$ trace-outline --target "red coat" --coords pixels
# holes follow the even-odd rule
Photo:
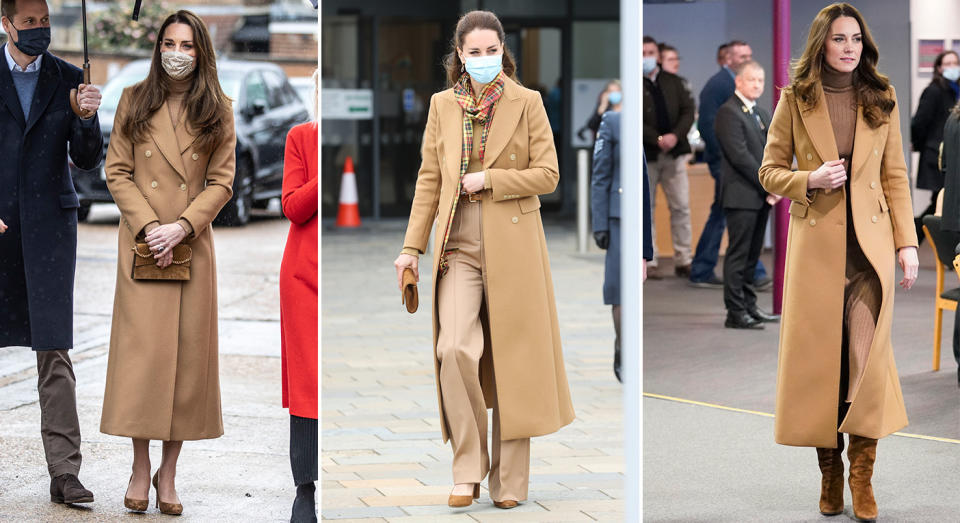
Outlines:
[[[280,288],[283,407],[289,407],[291,415],[318,419],[318,124],[314,122],[298,125],[291,129],[286,140],[282,194],[282,210],[291,223],[281,266],[279,282]]]

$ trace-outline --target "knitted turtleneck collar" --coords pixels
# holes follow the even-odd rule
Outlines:
[[[853,72],[841,72],[831,67],[824,61],[821,71],[821,80],[825,89],[837,91],[840,90],[845,90],[852,87],[852,82]]]

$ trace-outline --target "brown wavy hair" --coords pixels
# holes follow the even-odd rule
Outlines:
[[[501,23],[495,14],[489,11],[474,10],[464,14],[457,23],[451,43],[451,52],[444,57],[443,65],[446,71],[447,87],[452,87],[458,82],[464,72],[464,66],[457,53],[457,49],[462,49],[464,37],[471,32],[477,29],[487,29],[495,31],[503,48],[503,57],[502,62],[504,74],[516,82],[520,83],[516,76],[516,66],[515,59],[505,43],[505,32]]]
[[[871,128],[878,127],[887,121],[896,103],[889,92],[890,83],[888,77],[878,72],[877,67],[879,56],[878,48],[860,12],[849,3],[834,3],[822,9],[812,22],[805,49],[801,57],[792,64],[792,81],[783,91],[793,93],[806,109],[812,109],[818,101],[822,91],[821,82],[821,71],[826,65],[824,59],[825,48],[833,21],[842,16],[851,17],[857,21],[861,30],[863,48],[857,68],[853,72],[853,84],[858,103],[863,107],[864,118]]]
[[[199,133],[195,143],[199,150],[206,153],[212,151],[225,134],[224,117],[232,108],[231,101],[223,91],[218,78],[215,53],[210,35],[203,21],[190,11],[180,10],[168,17],[158,31],[149,73],[146,79],[132,86],[130,93],[131,103],[120,128],[135,143],[147,142],[151,130],[150,119],[163,105],[169,94],[172,80],[162,68],[161,59],[161,47],[165,30],[172,24],[179,23],[188,25],[193,30],[193,41],[196,52],[196,66],[191,78],[191,84],[183,101],[187,119]]]

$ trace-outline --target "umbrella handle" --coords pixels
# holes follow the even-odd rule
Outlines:
[[[77,100],[78,98],[78,90],[75,88],[70,90],[69,99],[72,110],[76,115],[83,119],[89,119],[94,115],[94,111],[85,110],[81,109]],[[90,84],[90,63],[83,63],[83,82],[86,86]]]

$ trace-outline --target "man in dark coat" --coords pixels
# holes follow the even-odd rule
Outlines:
[[[72,112],[68,92],[77,87],[80,109],[95,113],[100,104],[100,94],[94,86],[82,85],[82,71],[47,52],[50,39],[49,12],[45,0],[0,0],[3,28],[9,39],[0,52],[0,174],[0,271],[0,346],[27,346],[36,351],[41,418],[41,434],[51,482],[51,501],[68,504],[93,502],[93,496],[77,479],[81,463],[79,422],[76,407],[75,378],[68,350],[72,348],[73,295],[77,238],[77,210],[79,203],[68,168],[67,153],[78,167],[92,170],[102,162],[103,140],[96,114],[84,121]]]
[[[725,64],[707,83],[701,91],[698,128],[705,145],[704,158],[708,165],[709,171],[715,182],[715,190],[714,201],[697,245],[690,269],[690,284],[695,287],[722,288],[723,284],[714,273],[719,257],[719,250],[725,226],[721,194],[722,190],[722,178],[721,171],[722,153],[714,129],[714,122],[718,109],[734,94],[735,86],[733,69],[752,58],[752,50],[746,42],[736,40],[726,44]],[[766,275],[763,265],[758,263],[755,279],[758,283],[763,280],[764,289],[771,281]]]
[[[686,161],[691,149],[686,137],[695,119],[695,106],[691,93],[687,90],[683,78],[662,70],[659,65],[659,46],[652,37],[644,36],[643,41],[643,144],[648,157],[649,181],[654,207],[658,185],[662,187],[670,210],[671,237],[674,254],[674,271],[677,276],[686,278],[690,273],[692,233],[690,220],[689,189],[686,166]],[[654,236],[654,254],[649,266],[649,277],[659,278],[656,242]]]
[[[618,103],[617,109],[606,112],[602,117],[594,146],[591,195],[591,208],[593,233],[597,246],[606,250],[603,295],[604,304],[611,305],[615,332],[614,372],[617,379],[621,382],[620,323],[621,315],[620,286],[620,247],[621,243],[620,228],[620,196],[622,189],[620,178],[620,126],[621,116]]]
[[[945,124],[943,134],[942,164],[943,172],[944,194],[941,227],[944,233],[952,233],[955,238],[960,238],[960,102],[952,110]],[[953,337],[953,352],[958,365],[958,385],[960,385],[960,307],[958,307],[955,317]],[[960,254],[960,243],[958,243],[956,254]]]
[[[762,329],[764,321],[777,321],[780,317],[768,314],[758,309],[756,290],[754,286],[755,269],[762,249],[765,229],[771,206],[778,198],[767,193],[760,183],[758,173],[762,160],[770,116],[755,103],[764,89],[764,69],[756,62],[751,60],[739,65],[736,72],[735,93],[716,111],[715,134],[722,153],[722,200],[729,241],[724,262],[724,301],[727,311],[726,328]]]

